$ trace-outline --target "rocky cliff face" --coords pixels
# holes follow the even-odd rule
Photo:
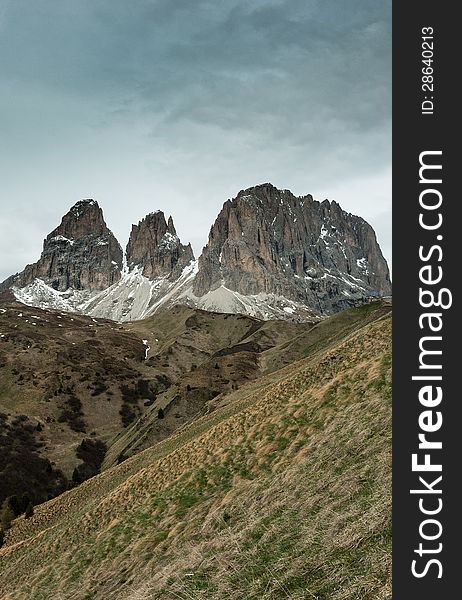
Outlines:
[[[297,197],[287,190],[280,190],[268,183],[239,192],[236,198],[225,203],[210,231],[208,242],[199,259],[195,262],[191,246],[180,243],[171,216],[167,222],[161,210],[150,214],[132,228],[126,251],[127,268],[122,268],[122,249],[105,224],[100,206],[93,200],[79,201],[63,218],[61,224],[46,238],[40,260],[0,285],[0,292],[11,288],[17,299],[26,304],[47,308],[55,308],[120,320],[136,320],[152,314],[164,305],[184,304],[218,312],[243,313],[266,319],[281,318],[309,320],[361,303],[372,297],[391,294],[389,271],[372,228],[364,219],[343,211],[336,202],[317,202],[310,195]]]
[[[171,215],[167,223],[163,211],[157,211],[148,215],[137,225],[133,225],[129,241],[126,248],[127,264],[130,270],[138,266],[143,275],[148,278],[167,277],[171,280],[177,279],[181,274],[183,270],[194,258],[193,252],[190,244],[186,246],[181,243],[176,233]]]
[[[56,291],[64,291],[70,288],[77,290],[104,290],[120,279],[123,254],[121,247],[105,223],[102,210],[95,200],[83,200],[76,203],[62,219],[61,224],[47,236],[43,244],[43,250],[40,258],[36,263],[26,266],[24,271],[6,281],[17,287],[24,287],[39,278]]]
[[[391,287],[388,268],[376,240],[375,232],[366,221],[343,211],[336,202],[316,202],[311,196],[295,197],[289,190],[279,190],[270,184],[263,184],[240,192],[234,200],[226,202],[210,231],[208,243],[199,259],[199,270],[194,282],[193,293],[200,297],[212,290],[223,287],[243,295],[274,294],[308,305],[322,313],[328,313],[345,308],[366,297],[391,294]]]

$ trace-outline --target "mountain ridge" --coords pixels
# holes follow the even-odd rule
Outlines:
[[[199,258],[195,260],[191,245],[184,245],[177,235],[172,217],[167,220],[162,210],[150,213],[132,228],[125,255],[104,221],[101,209],[95,200],[86,200],[76,204],[63,218],[62,224],[46,238],[41,258],[22,272],[9,278],[0,285],[0,291],[11,288],[18,301],[43,308],[54,308],[122,321],[144,318],[165,306],[183,304],[213,311],[248,314],[263,319],[311,320],[392,292],[389,271],[371,226],[363,219],[346,212],[334,201],[317,202],[310,195],[296,197],[288,190],[281,190],[268,183],[240,191],[234,199],[225,202],[210,230],[208,241]],[[96,231],[92,231],[87,215],[95,214]]]
[[[368,295],[383,295],[390,292],[388,269],[379,248],[372,227],[361,218],[344,212],[335,201],[317,202],[311,195],[295,197],[289,190],[279,190],[269,183],[240,191],[234,200],[225,202],[209,234],[209,240],[199,259],[199,271],[193,285],[194,293],[199,297],[221,284],[244,295],[271,292],[316,308],[321,312],[335,312],[349,306],[348,299]],[[338,282],[349,285],[348,290]],[[342,294],[347,296],[342,303]]]

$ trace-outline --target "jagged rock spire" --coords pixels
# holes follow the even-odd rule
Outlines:
[[[129,269],[137,267],[141,270],[142,274],[149,278],[154,278],[162,276],[174,279],[180,275],[185,266],[195,259],[190,243],[186,246],[182,244],[176,233],[172,217],[170,216],[167,223],[163,211],[157,211],[149,214],[136,225],[132,225],[131,234],[126,248],[127,262]]]

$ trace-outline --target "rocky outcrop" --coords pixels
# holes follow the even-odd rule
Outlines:
[[[210,231],[208,242],[199,260],[199,270],[194,282],[194,295],[200,297],[221,286],[243,295],[274,294],[305,304],[323,313],[330,313],[352,305],[367,297],[391,294],[391,286],[388,267],[379,247],[372,227],[364,219],[344,212],[336,202],[317,202],[310,195],[297,197],[287,190],[279,190],[270,184],[263,184],[240,192],[235,199],[226,202]]]
[[[148,215],[136,225],[133,224],[129,241],[126,248],[127,264],[130,270],[138,267],[143,275],[150,279],[166,277],[173,281],[180,276],[183,270],[194,258],[193,252],[190,244],[182,245],[177,235],[171,215],[167,223],[163,211],[157,211]]]
[[[0,285],[0,293],[11,288],[17,299],[26,304],[46,308],[50,307],[120,320],[136,320],[152,314],[164,305],[185,304],[211,311],[249,314],[264,319],[287,318],[294,320],[315,319],[366,301],[372,297],[389,295],[391,291],[389,272],[372,228],[364,219],[346,212],[335,202],[317,202],[310,195],[297,197],[287,190],[280,190],[268,183],[243,190],[233,199],[225,203],[210,231],[208,242],[197,262],[190,245],[182,245],[170,216],[167,222],[162,211],[151,213],[133,227],[126,250],[126,267],[122,268],[122,249],[105,224],[100,206],[93,200],[79,201],[63,218],[61,224],[46,238],[40,260]]]
[[[2,284],[4,288],[13,286],[21,288],[31,283],[36,279],[40,279],[55,290],[64,291],[70,288],[77,290],[104,290],[120,279],[122,266],[123,252],[118,242],[105,223],[102,210],[95,200],[83,200],[76,203],[62,219],[61,224],[47,236],[43,244],[43,250],[40,258],[36,263],[27,265],[23,271]]]

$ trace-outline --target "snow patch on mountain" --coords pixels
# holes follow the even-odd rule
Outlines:
[[[143,276],[139,267],[130,270],[125,266],[122,271],[120,280],[105,290],[98,292],[83,291],[70,288],[64,292],[57,291],[38,278],[23,288],[13,287],[12,290],[17,300],[27,305],[43,308],[48,308],[86,314],[94,317],[107,318],[119,321],[128,321],[141,319],[154,313],[163,305],[172,303],[185,292],[185,288],[191,285],[192,280],[197,272],[197,261],[192,261],[183,271],[178,279],[172,282],[166,276],[151,280]]]
[[[50,241],[58,241],[56,242],[62,241],[71,245],[74,245],[74,240],[73,240],[61,235],[57,235],[57,236],[51,238]]]
[[[62,292],[47,285],[43,280],[36,278],[33,282],[23,288],[12,287],[12,291],[17,300],[28,306],[34,306],[39,308],[63,310],[67,312],[81,312],[83,307],[87,303],[93,293],[89,291],[76,290],[71,288]]]
[[[179,297],[183,302],[204,310],[224,313],[245,314],[265,320],[276,319],[287,319],[290,314],[291,321],[321,320],[319,314],[303,304],[292,301],[284,297],[273,294],[261,293],[254,295],[244,295],[230,289],[222,285],[201,297],[195,296],[190,289]]]
[[[294,320],[320,320],[319,315],[305,305],[274,294],[243,295],[222,285],[201,297],[194,296],[192,283],[198,270],[198,261],[192,261],[183,270],[179,278],[172,282],[166,276],[151,280],[142,275],[140,268],[136,267],[130,270],[126,265],[123,269],[120,280],[105,290],[98,292],[94,292],[70,289],[64,292],[57,291],[38,278],[24,288],[13,287],[12,290],[17,300],[27,305],[85,314],[94,317],[105,318],[123,322],[142,319],[148,317],[164,306],[182,304],[210,311],[246,314],[265,320],[287,318]]]
[[[183,269],[179,278],[172,282],[167,276],[150,279],[143,276],[140,268],[136,267],[131,270],[124,269],[120,280],[107,289],[93,296],[84,309],[86,313],[92,316],[113,319],[119,321],[128,321],[141,319],[151,315],[162,306],[171,304],[179,297],[187,286],[191,284],[192,279],[197,271],[197,261],[193,261]]]
[[[366,275],[369,274],[368,263],[366,258],[364,257],[362,258],[357,260],[356,262],[358,267],[363,270],[363,271]]]

